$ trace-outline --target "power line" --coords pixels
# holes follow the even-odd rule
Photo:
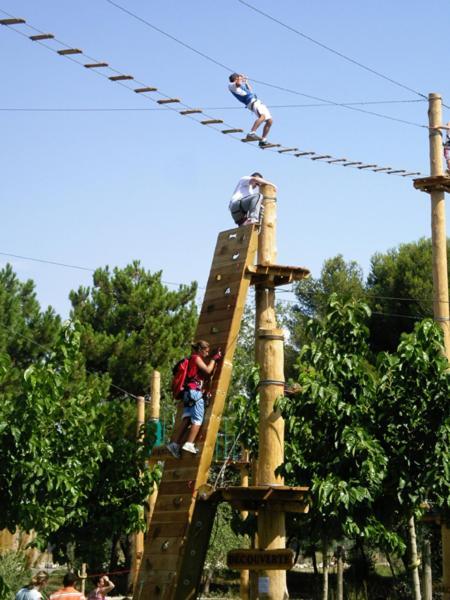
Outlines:
[[[237,0],[243,5],[258,13],[288,30],[317,45],[322,48],[365,70],[397,86],[407,90],[425,99],[428,99],[426,95],[379,72],[350,57],[349,57],[325,44],[298,30],[252,5],[244,0]]]
[[[128,111],[133,112],[164,111],[167,109],[161,108],[148,108],[126,107],[21,107],[0,107],[0,112],[115,112]],[[405,103],[412,103],[425,102],[422,100],[385,100],[383,101],[366,101],[342,103],[342,105],[352,106],[359,105],[392,104]],[[275,108],[277,109],[284,108],[288,109],[295,108],[320,107],[329,107],[329,104],[321,103],[305,103],[303,104],[271,105],[266,105],[271,109]],[[206,106],[203,110],[245,110],[240,106]]]
[[[426,127],[425,125],[421,125],[413,122],[370,111],[356,107],[346,103],[340,103],[281,86],[264,81],[249,77],[250,80],[261,85],[321,102],[322,103],[348,109],[378,117],[418,127]],[[154,24],[112,0],[104,0],[128,15],[154,30],[158,32],[209,61],[231,73],[236,70],[202,52],[171,34],[154,25]],[[427,97],[416,92],[424,98]]]
[[[171,97],[157,89],[137,80],[131,75],[126,75],[110,67],[108,63],[102,62],[85,54],[82,50],[70,46],[54,38],[53,34],[42,34],[30,36],[15,28],[14,25],[24,25],[35,31],[41,31],[27,24],[25,19],[12,18],[0,21],[1,25],[6,25],[14,32],[44,46],[60,56],[62,56],[127,89],[170,110],[186,117],[238,141],[244,141],[235,134],[244,130],[236,128],[220,119],[213,118],[201,109],[195,109],[184,103],[178,98]],[[264,148],[266,151],[289,155],[297,158],[301,157],[316,161],[324,161],[331,164],[363,170],[369,169],[374,172],[380,172],[388,175],[392,174],[403,177],[410,177],[420,175],[420,172],[408,172],[404,169],[397,169],[390,167],[381,167],[376,164],[369,164],[344,158],[336,158],[329,154],[322,154],[312,151],[300,151],[296,148],[273,143]],[[42,37],[52,39],[65,46],[63,50],[57,50],[42,41]],[[73,58],[74,55],[86,57],[95,63],[86,64]],[[105,68],[119,75],[109,76],[101,72]],[[126,83],[131,80],[142,87],[137,88],[131,87]],[[163,98],[160,100],[156,100],[147,93],[155,93]],[[171,104],[177,104],[186,108],[180,111]],[[218,128],[216,124],[227,127],[226,129]],[[0,9],[1,12],[10,16],[7,12]],[[364,110],[354,107],[350,107],[355,110]],[[201,114],[200,119],[195,115]],[[315,98],[317,100],[323,101],[323,99]],[[396,119],[389,117],[385,117],[391,119]]]

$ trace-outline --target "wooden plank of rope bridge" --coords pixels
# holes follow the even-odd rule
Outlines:
[[[81,54],[83,53],[82,50],[75,48],[70,48],[68,49],[58,50],[57,53],[62,56],[69,55],[77,54]]]
[[[220,124],[224,122],[223,120],[219,119],[209,119],[207,120],[201,121],[201,124],[205,125],[216,124]]]
[[[153,87],[145,87],[141,88],[138,88],[134,89],[135,94],[136,93],[140,93],[153,92],[157,91],[157,88]]]
[[[134,600],[146,600],[156,597],[160,600],[186,599],[195,588],[198,580],[193,580],[188,566],[194,555],[196,563],[202,565],[208,542],[207,528],[212,525],[213,507],[206,504],[199,510],[202,536],[193,518],[199,488],[206,483],[211,463],[227,390],[231,376],[232,362],[250,280],[246,270],[253,263],[257,245],[257,231],[255,225],[221,232],[218,237],[196,333],[196,339],[207,339],[212,347],[222,346],[225,358],[218,365],[211,383],[211,403],[206,412],[204,423],[196,442],[200,453],[196,455],[189,455],[185,451],[179,461],[160,448],[156,448],[153,453],[165,463],[158,495],[149,530],[156,529],[146,540],[143,558],[135,590]],[[183,523],[188,530],[184,535]],[[231,280],[227,280],[228,274],[232,274]],[[223,319],[225,310],[227,318]],[[184,549],[192,547],[188,552]],[[167,555],[168,561],[163,560]]]
[[[331,155],[318,155],[320,156],[316,156],[312,158],[310,159],[312,160],[319,160],[329,158],[331,158]]]
[[[351,162],[345,163],[341,166],[347,167],[348,166],[360,165],[363,164],[361,161],[357,162],[359,161],[355,161]]]
[[[296,157],[303,156],[314,155],[317,153],[313,152],[308,151],[304,152],[300,152],[295,154]]]
[[[38,41],[48,39],[54,39],[54,35],[49,33],[47,34],[40,34],[29,36],[29,39],[33,41]]]
[[[98,63],[89,63],[84,65],[84,67],[89,69],[94,68],[101,68],[108,67],[109,65],[108,63],[104,62],[100,62]]]
[[[259,147],[263,150],[269,149],[271,148],[280,147],[281,145],[282,144],[271,143],[267,143]]]
[[[235,128],[237,129],[230,129],[222,130],[222,133],[225,134],[242,133],[243,131],[243,129]]]
[[[114,82],[116,81],[129,80],[133,80],[134,78],[133,76],[129,75],[117,75],[115,76],[110,76],[109,79],[110,80]]]
[[[392,169],[391,167],[381,167],[383,168],[378,168],[372,170],[375,172],[379,172],[388,171]]]
[[[293,152],[298,151],[298,148],[283,148],[285,149],[278,150],[278,153],[282,153]]]
[[[376,167],[379,165],[373,164],[364,164],[361,166],[356,167],[359,169],[364,169]]]
[[[179,111],[179,114],[182,115],[187,115],[201,113],[204,111],[200,109],[189,109],[187,110]]]
[[[395,170],[387,172],[386,174],[394,174],[403,173],[407,172],[403,169],[404,170]]]
[[[24,19],[20,18],[10,18],[6,19],[1,19],[0,22],[1,25],[10,25],[23,24],[27,22]]]
[[[177,103],[181,102],[181,100],[177,98],[168,98],[166,99],[161,99],[157,101],[157,103],[162,105],[165,104],[173,103]]]
[[[410,172],[406,173],[400,176],[405,177],[418,175],[422,174],[419,172]]]
[[[325,161],[329,164],[343,162],[345,162],[349,160],[346,158],[342,158],[340,159],[334,159],[327,161]]]

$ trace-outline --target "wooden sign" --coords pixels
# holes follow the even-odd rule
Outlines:
[[[294,552],[290,549],[263,550],[245,549],[239,549],[228,552],[227,557],[227,564],[229,568],[237,570],[290,570],[294,565]]]

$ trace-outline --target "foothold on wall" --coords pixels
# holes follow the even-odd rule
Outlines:
[[[239,258],[240,254],[240,252],[236,252],[234,255],[233,253],[232,260],[237,260]]]
[[[215,278],[217,280],[215,281],[220,281],[222,279],[222,275],[221,274],[217,274]]]
[[[163,542],[161,546],[161,550],[164,552],[168,550],[170,545],[168,540],[167,540]]]
[[[228,237],[230,239],[236,239],[237,237],[237,233],[230,233]]]
[[[211,326],[210,333],[218,333],[219,329],[217,327],[213,326],[212,328]]]
[[[183,501],[183,498],[181,496],[177,496],[177,497],[173,499],[173,505],[177,507],[181,505]]]
[[[224,294],[226,295],[230,295],[231,293],[231,288],[229,287],[228,286],[225,290]]]

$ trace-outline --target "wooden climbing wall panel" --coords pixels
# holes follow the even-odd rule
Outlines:
[[[232,372],[232,362],[244,309],[251,275],[245,269],[254,262],[258,241],[256,229],[253,225],[221,232],[218,237],[195,337],[207,340],[213,348],[221,347],[224,351],[224,359],[219,362],[211,384],[211,403],[206,412],[203,425],[196,442],[199,452],[196,456],[182,451],[182,459],[177,459],[163,453],[161,457],[164,461],[163,474],[154,511],[145,543],[144,553],[136,583],[134,600],[168,600],[192,598],[192,583],[184,575],[184,581],[180,581],[181,567],[187,541],[200,532],[190,527],[198,489],[207,482],[222,414]]]

